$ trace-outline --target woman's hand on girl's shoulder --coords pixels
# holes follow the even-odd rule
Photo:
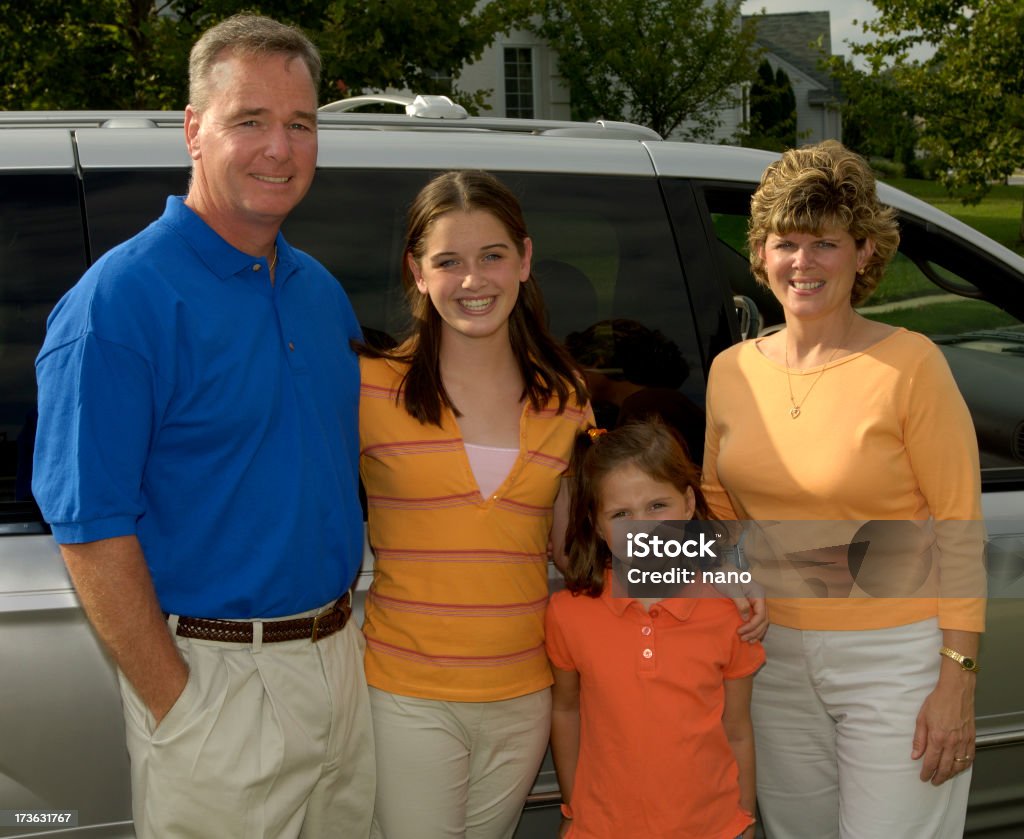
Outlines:
[[[734,599],[741,617],[745,621],[737,630],[741,640],[750,643],[760,642],[766,634],[769,624],[766,601],[763,591],[756,594],[752,592],[743,597]]]
[[[716,584],[715,589],[722,595],[731,599],[735,605],[743,622],[737,630],[741,640],[751,644],[762,640],[767,631],[769,623],[766,601],[763,588],[756,582],[741,584]]]

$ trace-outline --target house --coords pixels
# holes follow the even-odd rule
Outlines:
[[[826,11],[770,14],[756,18],[757,42],[765,51],[764,57],[776,72],[780,67],[791,80],[797,104],[797,135],[799,144],[819,142],[826,139],[842,140],[838,85],[828,73],[818,68],[823,54],[831,55],[830,14]]]
[[[495,116],[566,120],[571,119],[571,111],[569,87],[558,73],[557,54],[539,35],[527,30],[514,30],[507,34],[500,33],[478,61],[465,66],[457,81],[458,88],[464,90],[492,90],[487,100],[491,108],[489,114]]]
[[[456,83],[461,90],[492,90],[487,100],[493,116],[551,119],[569,119],[571,114],[569,87],[558,73],[557,54],[536,34],[527,30],[515,30],[507,34],[500,34],[477,62],[465,66]],[[841,120],[837,84],[817,66],[820,58],[817,42],[827,54],[831,55],[830,14],[824,11],[764,15],[757,20],[758,41],[774,71],[781,67],[791,80],[797,100],[797,129],[800,142],[816,142],[828,138],[841,139]],[[722,111],[722,124],[715,136],[718,141],[729,142],[747,117],[745,96],[739,105]]]

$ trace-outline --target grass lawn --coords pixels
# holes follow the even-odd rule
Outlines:
[[[866,315],[870,319],[899,326],[915,331],[934,336],[947,334],[952,335],[968,332],[1014,326],[1018,323],[1014,317],[983,301],[965,300],[929,304],[913,308]]]
[[[978,205],[964,205],[959,199],[949,196],[942,185],[934,181],[893,178],[884,182],[928,203],[971,226],[1017,253],[1024,255],[1024,243],[1017,241],[1024,195],[1024,187],[1000,185],[994,187]],[[936,293],[935,287],[910,261],[898,256],[890,266],[882,283],[871,299],[871,304],[881,304]],[[912,316],[915,320],[924,313]],[[928,330],[935,333],[942,330],[936,329]]]
[[[1024,243],[1018,241],[1024,195],[1024,186],[997,185],[976,205],[964,205],[959,199],[949,196],[942,185],[933,181],[893,178],[884,182],[919,198],[955,217],[1019,254],[1024,255]]]
[[[888,303],[938,293],[938,289],[909,259],[901,254],[897,254],[887,268],[881,283],[868,301],[871,305]]]

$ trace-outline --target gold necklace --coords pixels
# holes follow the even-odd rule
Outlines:
[[[278,251],[276,245],[275,245],[273,258],[269,266],[269,272],[272,274],[276,266],[278,257]]]
[[[784,343],[784,350],[789,398],[792,406],[789,412],[792,419],[798,418],[801,413],[801,405],[805,404],[814,388],[823,376],[834,358],[845,343],[851,331],[856,316],[853,315],[840,342],[833,351],[804,395],[800,405],[796,403],[792,386],[791,376],[788,358],[788,335]]]

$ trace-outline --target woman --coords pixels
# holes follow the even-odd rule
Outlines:
[[[531,273],[532,247],[517,199],[500,181],[483,172],[449,172],[431,181],[414,200],[408,219],[402,280],[415,318],[411,337],[391,352],[362,360],[361,473],[368,496],[369,538],[376,556],[374,581],[366,602],[366,672],[370,687],[379,773],[373,835],[388,838],[511,837],[546,747],[549,731],[551,677],[544,648],[548,542],[560,553],[564,523],[561,504],[553,532],[553,509],[576,433],[593,422],[586,391],[570,359],[544,328],[542,299]]]
[[[971,419],[941,353],[925,336],[867,320],[853,310],[873,292],[900,241],[894,212],[878,203],[873,176],[865,161],[834,141],[789,152],[768,168],[751,203],[749,239],[752,271],[778,298],[786,314],[784,330],[733,347],[715,360],[710,374],[704,483],[713,512],[720,517],[769,521],[937,521],[944,587],[954,574],[950,558],[969,550],[968,578],[980,567],[980,542],[966,523],[980,520],[980,484],[977,448]],[[982,599],[928,598],[790,599],[768,601],[772,623],[765,641],[767,665],[755,680],[753,706],[757,753],[758,803],[771,839],[813,837],[960,837],[974,753],[974,662],[984,618]],[[920,564],[920,555],[901,554],[899,564]]]

